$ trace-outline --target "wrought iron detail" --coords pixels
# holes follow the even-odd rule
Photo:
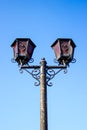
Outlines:
[[[57,59],[55,57],[54,62],[55,63],[57,64],[60,65]],[[74,57],[71,62],[71,63],[75,63],[76,61],[76,59]],[[65,65],[66,64],[63,60],[63,65]],[[69,66],[69,64],[66,65]]]
[[[76,61],[76,59],[74,57],[71,63],[75,63]]]
[[[40,84],[40,69],[38,68],[36,68],[30,71],[28,69],[24,69],[25,71],[29,73],[33,78],[37,80],[38,81],[34,83],[35,86],[39,86]],[[23,69],[21,69],[20,70],[21,74],[23,71]]]
[[[25,65],[29,65],[29,63],[33,63],[34,61],[34,59],[32,58],[28,61],[30,62]],[[13,57],[11,60],[12,63],[16,63],[16,61]],[[21,60],[20,60],[18,65],[21,66],[22,66],[22,64]]]
[[[46,85],[50,87],[53,86],[53,83],[49,81],[55,77],[55,75],[57,75],[60,71],[64,70],[65,75],[67,73],[67,69],[61,69],[63,68],[57,69],[56,69],[52,68],[54,69],[48,68],[46,70]],[[22,69],[21,68],[19,69],[20,73],[23,73],[23,69],[24,70],[30,74],[33,78],[37,80],[38,81],[34,83],[35,86],[39,86],[40,84],[40,68],[33,68],[33,70],[31,69],[26,69],[28,68]],[[29,66],[28,65],[28,67],[29,67]]]
[[[29,61],[29,63],[33,63],[34,61],[34,59],[32,57]]]
[[[47,69],[46,74],[47,75],[46,78],[46,82],[49,87],[53,86],[52,82],[49,81],[54,78],[56,74],[57,74],[63,69],[58,69],[60,70],[56,71],[53,69]]]
[[[33,78],[37,80],[38,81],[34,83],[35,86],[39,86],[41,81],[40,80],[41,71],[43,70],[46,75],[45,79],[46,77],[46,85],[51,87],[53,85],[52,82],[49,81],[54,78],[56,74],[57,75],[61,70],[65,70],[64,71],[65,74],[67,72],[66,68],[67,70],[67,66],[65,65],[51,66],[44,66],[44,64],[46,64],[44,59],[42,62],[45,63],[40,65],[41,66],[33,65],[35,66],[31,66],[28,64],[24,65],[20,65],[20,72],[23,73],[23,69],[24,70],[30,74]],[[33,58],[31,61],[32,64],[33,60]],[[41,67],[43,65],[42,69]]]

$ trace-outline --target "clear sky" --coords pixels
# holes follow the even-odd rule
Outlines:
[[[40,128],[40,87],[35,87],[34,84],[35,80],[26,72],[20,75],[19,69],[17,63],[12,63],[10,58],[13,58],[13,52],[10,46],[16,38],[31,38],[34,43],[38,46],[36,47],[33,55],[34,61],[33,65],[39,65],[41,58],[45,57],[48,65],[58,65],[53,62],[55,57],[54,53],[50,46],[58,38],[72,38],[76,45],[75,53],[74,55],[77,61],[75,64],[70,64],[70,67],[68,69],[68,73],[64,75],[63,71],[56,75],[54,79],[52,80],[53,86],[48,88],[48,126],[49,130],[87,130],[87,51],[87,19],[87,0],[0,0],[0,46],[1,44],[0,59],[0,130],[39,130]]]

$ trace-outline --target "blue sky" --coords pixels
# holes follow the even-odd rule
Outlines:
[[[35,80],[27,73],[20,74],[19,69],[17,63],[13,64],[10,59],[13,58],[13,52],[10,46],[15,39],[19,37],[20,38],[31,38],[34,43],[38,46],[36,47],[33,55],[34,61],[33,65],[39,65],[41,58],[45,57],[48,65],[57,65],[53,61],[55,57],[54,53],[50,46],[58,38],[72,38],[76,45],[75,53],[74,55],[77,61],[75,64],[70,64],[70,67],[68,69],[68,73],[64,75],[63,71],[58,74],[52,81],[54,86],[48,88],[48,126],[49,130],[87,130],[87,75],[87,53],[86,55],[87,45],[86,41],[87,33],[87,1],[85,0],[42,0],[14,0],[0,0],[0,35],[1,49],[0,54],[1,58],[0,67],[0,130],[30,130],[28,129],[36,130],[34,129],[40,130],[40,87],[35,87],[34,84]]]

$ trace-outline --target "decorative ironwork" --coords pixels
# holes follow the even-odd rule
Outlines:
[[[39,86],[40,84],[40,69],[38,68],[36,68],[30,71],[28,69],[24,69],[24,70],[30,74],[33,78],[37,80],[38,81],[34,83],[35,86]],[[19,69],[22,71],[23,69]]]
[[[24,65],[29,65],[29,63],[33,63],[34,61],[34,59],[32,58],[28,61],[30,62]],[[12,63],[16,63],[16,61],[13,57],[11,60]],[[22,63],[20,59],[20,64],[17,65],[23,66],[22,65]]]
[[[57,75],[60,71],[64,70],[64,73],[67,73],[67,68],[62,66],[47,66],[46,71],[46,85],[50,87],[53,86],[52,82],[49,81],[54,78],[56,74]],[[20,71],[19,69],[20,73],[23,73],[23,69],[24,70],[30,74],[33,78],[37,80],[38,81],[34,83],[35,86],[39,86],[40,84],[40,66],[32,66],[26,65],[28,66],[21,66]]]
[[[47,69],[46,74],[47,75],[46,78],[46,82],[49,87],[53,86],[52,82],[49,81],[54,78],[56,74],[57,74],[63,69],[58,69],[60,70],[56,71],[53,69]]]
[[[76,61],[76,59],[74,57],[71,63],[75,63]]]
[[[61,70],[64,70],[64,73],[67,73],[67,67],[63,65],[62,66],[58,65],[59,66],[46,66],[46,85],[50,87],[53,86],[52,82],[49,81],[54,78],[56,74],[57,75]],[[23,65],[22,66],[22,62],[19,66],[21,68],[19,69],[20,73],[23,73],[23,69],[24,70],[30,74],[33,78],[37,80],[38,81],[34,83],[35,86],[39,86],[40,84],[40,66],[30,66],[29,64]],[[32,57],[30,61],[29,62],[29,63],[33,63],[34,61],[34,60]],[[15,63],[14,57],[13,59],[10,60],[14,63]],[[55,63],[58,63],[56,59],[55,58]],[[73,63],[77,60],[73,59]]]
[[[34,61],[34,59],[32,57],[29,61],[29,63],[33,63]]]

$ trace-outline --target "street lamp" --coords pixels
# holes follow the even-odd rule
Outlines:
[[[53,48],[56,56],[57,61],[58,59],[59,64],[64,64],[68,65],[73,59],[74,51],[74,49],[76,46],[72,39],[66,38],[67,39],[63,38],[58,38],[52,45],[51,47]]]
[[[54,78],[56,74],[58,74],[61,70],[65,70],[69,64],[69,63],[73,61],[74,57],[73,59],[75,45],[72,39],[64,39],[66,38],[60,39],[60,38],[55,41],[51,46],[54,50],[56,57],[56,58],[59,63],[59,65],[55,66],[48,66],[46,61],[45,58],[42,58],[40,64],[41,65],[32,65],[34,66],[28,65],[29,61],[30,63],[33,62],[32,57],[32,56],[34,49],[36,46],[30,39],[26,38],[17,38],[12,44],[11,46],[13,49],[14,54],[14,58],[13,58],[20,66],[20,70],[24,70],[28,72],[31,76],[37,80],[37,82],[35,82],[35,85],[38,86],[40,85],[40,130],[48,130],[48,126],[47,109],[47,86],[52,86],[52,82],[49,81]]]
[[[32,39],[26,38],[16,38],[14,42],[12,43],[11,47],[13,48],[14,56],[14,60],[17,62],[19,62],[17,63],[23,65],[28,63],[29,61],[29,59],[30,61],[32,56],[35,46],[36,48],[35,44],[30,40]]]

